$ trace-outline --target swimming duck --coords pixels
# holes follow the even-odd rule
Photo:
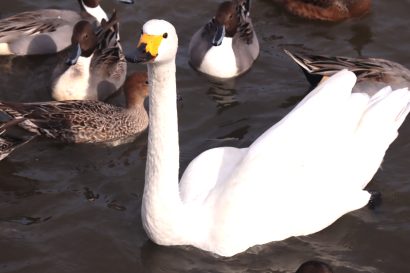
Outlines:
[[[372,0],[303,0],[273,0],[277,3],[285,8],[289,12],[295,15],[306,18],[310,19],[328,21],[341,21],[353,17],[359,17],[369,12],[371,6]]]
[[[8,128],[12,127],[24,121],[24,119],[14,119],[9,121],[8,121],[0,125],[0,160],[4,159],[6,157],[12,152],[16,149],[23,145],[32,140],[35,136],[31,136],[27,138],[22,138],[14,136],[7,135],[5,134]]]
[[[189,164],[178,184],[179,170],[179,150],[176,99],[176,66],[175,61],[178,44],[178,37],[172,24],[163,20],[149,20],[143,26],[135,57],[130,60],[147,62],[149,84],[149,119],[147,159],[141,213],[143,226],[149,238],[159,245],[189,245],[224,256],[231,256],[244,251],[252,246],[285,239],[292,236],[307,235],[324,229],[343,215],[366,205],[371,196],[364,188],[378,170],[387,149],[398,134],[398,129],[410,111],[410,93],[406,88],[394,91],[386,87],[372,97],[366,94],[351,92],[356,80],[354,73],[344,70],[337,73],[321,84],[301,101],[290,113],[260,136],[247,148],[221,147],[208,150],[202,153]]]
[[[216,15],[203,27],[198,30],[193,36],[189,45],[189,53],[190,63],[193,68],[205,74],[218,78],[231,78],[239,75],[249,70],[259,53],[259,44],[252,23],[250,16],[250,0],[235,0],[223,2],[219,6]]]
[[[91,22],[96,22],[100,23],[102,19],[109,20],[106,14],[100,6],[100,0],[79,0],[81,9],[81,13],[69,10],[47,9],[23,12],[0,20],[0,55],[30,55],[49,54],[58,52],[70,46],[71,42],[70,38],[72,34],[74,25],[81,20],[85,19]],[[119,2],[132,4],[133,0],[118,0]]]
[[[80,21],[75,25],[72,36],[72,51],[66,63],[64,73],[58,72],[52,85],[52,97],[56,100],[60,101],[65,100],[103,100],[120,88],[124,82],[126,76],[127,64],[120,44],[118,40],[118,23],[115,11],[109,21],[103,20],[100,26],[95,33],[91,24],[87,21]]]
[[[126,104],[125,108],[119,107],[99,101],[93,101],[89,100],[81,101],[65,101],[61,102],[55,101],[31,103],[22,103],[0,102],[0,111],[10,116],[12,121],[16,121],[20,127],[33,134],[53,139],[65,143],[91,143],[112,142],[120,140],[128,141],[134,138],[140,133],[145,130],[148,124],[148,116],[143,104],[145,98],[148,94],[148,85],[146,73],[134,73],[128,77],[124,85]]]
[[[357,83],[352,90],[355,92],[366,92],[370,94],[376,90],[388,85],[392,86],[394,88],[402,88],[410,86],[410,70],[398,63],[383,59],[371,58],[332,57],[328,56],[297,53],[293,53],[285,49],[285,53],[293,59],[302,69],[311,85],[316,86],[324,77],[325,79],[343,69],[347,69],[355,73],[357,77]]]

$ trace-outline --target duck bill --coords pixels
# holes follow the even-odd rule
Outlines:
[[[161,35],[149,35],[144,33],[141,37],[137,46],[137,50],[135,54],[131,56],[126,56],[127,61],[133,63],[146,63],[153,62],[158,55],[158,50],[160,45],[163,38]]]
[[[118,2],[126,4],[134,4],[134,0],[117,0]]]
[[[216,30],[212,39],[212,45],[215,46],[220,46],[222,43],[223,39],[225,36],[225,27],[224,25],[216,24]]]
[[[68,57],[66,61],[66,64],[70,66],[73,65],[75,65],[77,62],[82,53],[82,52],[81,48],[79,44],[75,44],[71,50]]]

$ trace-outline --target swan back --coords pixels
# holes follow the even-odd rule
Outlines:
[[[245,250],[250,246],[285,239],[291,236],[307,235],[324,229],[344,214],[364,206],[369,202],[370,194],[363,189],[378,170],[387,149],[397,135],[397,130],[408,113],[410,97],[407,89],[393,91],[389,88],[383,89],[371,98],[366,94],[350,93],[357,79],[352,72],[342,71],[319,86],[296,106],[294,110],[273,127],[268,130],[251,145],[246,154],[227,179],[221,183],[216,184],[206,199],[206,203],[212,206],[216,233],[212,234],[216,244],[215,248],[220,254],[229,256]]]

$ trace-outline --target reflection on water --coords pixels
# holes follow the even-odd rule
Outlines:
[[[218,109],[218,115],[227,108],[235,106],[239,103],[236,97],[235,82],[237,81],[234,79],[229,79],[225,80],[211,80],[211,86],[208,90],[207,94],[214,100],[217,105]]]
[[[351,28],[353,35],[349,40],[349,41],[356,52],[357,52],[358,56],[362,56],[362,51],[364,47],[373,41],[372,38],[372,34],[371,29],[368,25],[360,24],[356,24],[358,25],[353,25]]]
[[[210,272],[214,273],[251,272],[293,273],[305,260],[319,259],[330,263],[336,272],[350,273],[369,272],[375,273],[398,272],[410,272],[408,248],[410,244],[410,122],[406,122],[401,129],[399,137],[389,150],[381,169],[368,187],[382,192],[383,204],[374,211],[364,208],[344,216],[331,226],[316,234],[255,247],[246,252],[228,259],[224,259],[190,247],[170,247],[158,246],[149,241],[142,227],[140,212],[144,183],[147,134],[143,134],[135,142],[115,147],[96,145],[63,145],[44,139],[37,139],[18,150],[0,164],[0,273],[55,272],[85,273],[96,272],[136,273],[149,272]],[[212,16],[219,1],[173,1],[137,1],[133,6],[117,5],[116,1],[103,0],[102,4],[107,11],[117,8],[121,24],[121,37],[124,48],[134,49],[143,22],[151,18],[163,18],[171,21],[177,29],[180,43],[177,59],[177,80],[178,94],[184,99],[178,103],[181,158],[181,173],[193,158],[206,149],[223,146],[245,147],[254,141],[259,135],[289,112],[310,88],[301,70],[282,51],[281,47],[318,54],[348,56],[368,56],[389,59],[410,67],[408,24],[409,0],[374,1],[372,15],[336,24],[313,22],[290,16],[267,0],[253,1],[252,13],[254,25],[261,44],[261,54],[250,71],[237,79],[220,83],[205,78],[189,68],[187,55],[190,36]],[[50,86],[53,69],[64,60],[64,53],[53,56],[0,57],[0,99],[15,101],[42,101],[51,99]],[[71,0],[64,1],[40,0],[0,1],[1,15],[9,15],[19,11],[51,6],[78,10],[78,2]],[[140,65],[128,65],[129,71],[146,69]]]

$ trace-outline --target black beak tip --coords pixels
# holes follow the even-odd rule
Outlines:
[[[129,55],[125,55],[125,58],[127,62],[134,63],[139,63],[138,59],[134,56]]]
[[[119,2],[126,4],[134,4],[134,0],[119,0]]]
[[[71,66],[77,63],[76,62],[76,61],[69,58],[65,61],[65,63],[66,65]]]

